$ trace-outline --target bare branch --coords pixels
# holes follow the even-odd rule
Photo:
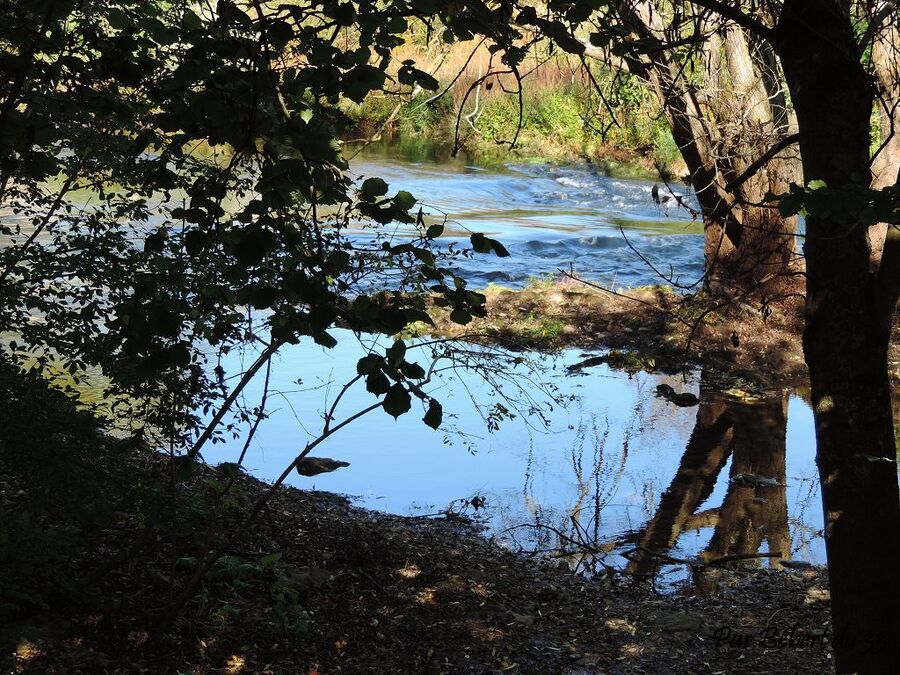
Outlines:
[[[730,193],[734,193],[738,188],[755,175],[771,160],[780,152],[791,145],[799,141],[799,132],[786,136],[775,144],[759,158],[755,161],[738,177],[726,184],[725,190]]]
[[[892,0],[887,0],[882,8],[872,17],[866,30],[859,42],[859,47],[860,53],[864,52],[869,44],[873,39],[875,35],[881,27],[883,23],[893,12],[897,11],[897,4]]]

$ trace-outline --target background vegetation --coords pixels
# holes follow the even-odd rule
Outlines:
[[[627,73],[615,72],[595,60],[584,66],[578,58],[556,49],[548,42],[534,48],[523,64],[522,127],[511,156],[548,160],[570,160],[578,158],[607,163],[617,171],[654,175],[659,171],[669,176],[683,171],[683,162],[655,96],[636,79]],[[356,126],[349,137],[355,141],[381,136],[408,142],[413,137],[452,147],[458,122],[460,147],[469,155],[483,162],[509,161],[511,152],[505,144],[515,136],[520,123],[516,80],[508,75],[494,75],[477,84],[496,65],[486,44],[458,43],[429,48],[413,33],[407,42],[394,52],[398,62],[408,59],[430,65],[444,95],[421,91],[412,96],[383,93],[370,96],[360,103],[345,101],[341,107]],[[597,88],[604,92],[605,102],[596,94]]]

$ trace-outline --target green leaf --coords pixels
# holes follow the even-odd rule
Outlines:
[[[401,384],[397,383],[391,387],[387,393],[383,402],[383,407],[386,412],[396,418],[410,410],[411,406],[411,398],[409,393]]]
[[[474,250],[479,253],[489,253],[492,251],[499,257],[507,257],[510,255],[507,249],[498,241],[487,237],[480,233],[475,233],[470,236],[470,241]]]
[[[467,311],[463,309],[457,308],[452,311],[450,315],[450,319],[455,323],[463,325],[470,323],[472,319],[472,315]]]
[[[443,234],[444,230],[444,224],[433,224],[427,228],[425,237],[429,239],[434,239],[439,237]]]
[[[313,336],[314,341],[318,344],[325,347],[330,349],[337,345],[337,340],[332,336],[325,331],[321,331]]]
[[[194,463],[188,455],[181,455],[173,457],[172,461],[172,469],[173,477],[176,482],[184,482],[190,479],[193,473]]]
[[[360,359],[357,364],[357,373],[360,375],[368,375],[380,368],[383,359],[379,356],[374,354],[369,354]]]
[[[331,12],[333,17],[338,25],[345,26],[351,26],[357,15],[356,10],[351,2],[339,3]]]
[[[114,7],[107,10],[106,17],[110,27],[116,30],[121,30],[129,26],[131,22],[126,14],[120,9]]]
[[[389,381],[383,372],[379,369],[371,372],[366,379],[366,390],[377,395],[384,394],[389,390],[391,386]]]
[[[424,368],[417,363],[404,362],[401,366],[401,369],[405,377],[412,379],[423,379],[426,374]]]
[[[268,567],[276,563],[281,560],[282,556],[282,552],[275,552],[270,554],[263,557],[260,561],[260,566],[264,568]]]
[[[405,18],[400,16],[393,16],[386,22],[386,27],[389,32],[395,34],[401,34],[406,32],[408,28],[408,24]]]
[[[163,250],[165,243],[168,238],[168,230],[164,228],[160,228],[155,232],[147,236],[145,240],[144,250],[148,253],[159,252]]]
[[[470,242],[474,250],[479,253],[489,253],[492,249],[486,236],[481,233],[473,233],[470,237]]]
[[[365,180],[361,187],[361,193],[364,198],[370,200],[376,197],[382,196],[386,194],[388,190],[388,184],[380,178],[373,177]]]
[[[434,255],[429,250],[420,248],[416,248],[412,250],[416,258],[426,265],[430,267],[434,267],[436,263]]]
[[[249,303],[256,309],[261,310],[271,308],[278,298],[279,293],[278,289],[270,287],[263,287],[251,290],[249,296]]]
[[[407,350],[405,343],[401,340],[397,340],[386,352],[387,362],[394,367],[399,367],[403,361]]]
[[[786,195],[782,198],[778,205],[779,214],[783,217],[789,217],[795,215],[801,211],[804,205],[805,194],[801,192]]]
[[[399,191],[392,200],[395,207],[404,211],[409,211],[415,204],[417,200],[409,191]]]
[[[442,406],[439,402],[432,398],[429,401],[428,411],[427,411],[422,419],[426,425],[437,430],[442,422],[442,417],[443,413]]]

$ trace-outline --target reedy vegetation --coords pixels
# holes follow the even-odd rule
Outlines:
[[[485,43],[477,41],[447,45],[434,39],[427,45],[422,35],[410,33],[406,42],[393,53],[398,61],[413,59],[424,66],[448,93],[437,98],[434,92],[374,94],[359,104],[348,101],[341,107],[356,125],[350,139],[390,138],[408,141],[416,137],[447,147],[452,146],[458,120],[462,150],[480,162],[509,161],[511,156],[544,160],[569,160],[577,158],[609,162],[646,175],[683,175],[683,163],[666,121],[653,94],[629,73],[615,71],[594,60],[584,64],[574,56],[556,49],[550,41],[538,42],[523,62],[523,108],[520,120],[515,78],[508,74],[491,75],[478,86],[477,81],[498,67]],[[501,144],[514,136],[520,123],[522,127],[514,149]],[[477,89],[466,98],[473,84]]]

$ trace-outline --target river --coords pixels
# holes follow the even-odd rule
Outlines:
[[[672,375],[621,372],[602,364],[573,374],[568,367],[593,355],[568,349],[558,354],[503,354],[495,372],[519,373],[505,384],[508,400],[494,392],[479,373],[448,367],[432,391],[444,404],[445,424],[438,432],[424,425],[418,407],[396,421],[380,409],[340,431],[317,449],[316,454],[350,462],[349,467],[310,478],[292,474],[289,484],[350,495],[358,505],[397,514],[427,516],[448,509],[474,516],[501,544],[527,551],[565,552],[564,561],[577,570],[598,572],[598,559],[583,554],[586,548],[603,549],[603,563],[639,574],[655,575],[663,587],[698,580],[698,571],[677,564],[655,565],[659,557],[629,553],[637,549],[679,558],[779,553],[779,558],[760,557],[749,564],[779,567],[781,558],[820,564],[825,561],[811,409],[799,392],[783,390],[755,394],[724,390],[700,371]],[[480,256],[457,264],[475,288],[493,282],[518,288],[533,278],[571,269],[581,275],[619,288],[661,281],[637,256],[623,237],[653,263],[691,284],[702,274],[702,229],[686,210],[652,200],[653,182],[611,178],[589,165],[559,167],[520,163],[489,169],[443,157],[369,153],[352,162],[358,176],[378,176],[420,198],[432,214],[448,217],[447,240],[476,230],[502,240],[511,257]],[[320,429],[323,413],[369,346],[343,331],[338,346],[330,351],[312,344],[289,348],[278,356],[271,381],[270,416],[252,441],[245,465],[257,478],[274,479]],[[654,393],[662,383],[699,395],[699,406],[679,408]],[[372,396],[357,384],[341,401],[336,420],[372,403]],[[235,461],[245,440],[239,436],[206,449],[209,461]],[[516,415],[492,429],[499,402]],[[255,406],[263,386],[257,381],[246,394],[246,406]],[[690,194],[677,195],[690,204]]]
[[[696,202],[686,188],[638,180],[628,180],[607,176],[593,165],[508,164],[488,169],[442,154],[387,152],[383,150],[365,153],[350,165],[356,177],[381,176],[393,190],[407,190],[417,197],[434,218],[447,216],[446,242],[475,231],[500,240],[510,252],[510,257],[499,262],[494,256],[479,256],[458,264],[459,271],[476,287],[492,283],[519,288],[531,279],[570,270],[587,279],[596,280],[619,288],[659,283],[663,280],[635,255],[621,231],[641,254],[667,275],[670,269],[680,282],[691,285],[703,274],[703,229],[687,209],[677,207],[676,196],[693,208]],[[659,205],[651,198],[655,184],[660,197]]]

